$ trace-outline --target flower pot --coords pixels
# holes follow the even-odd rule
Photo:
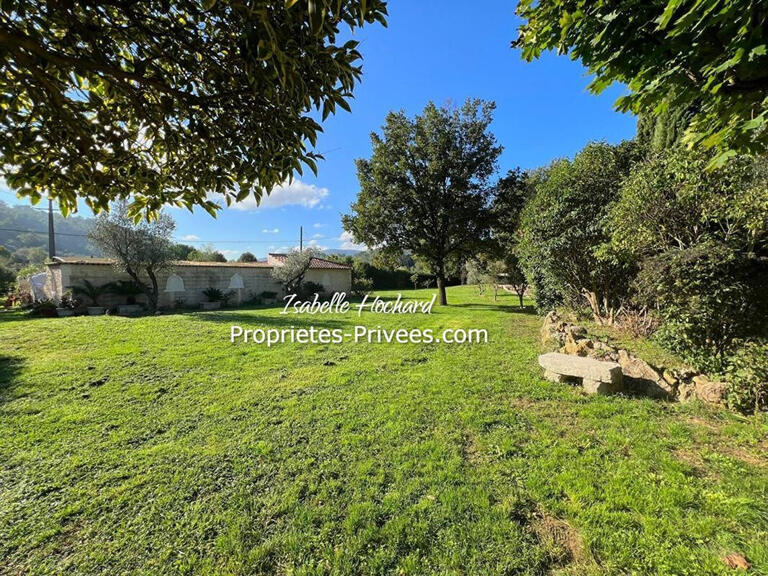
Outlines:
[[[74,310],[70,308],[56,308],[56,313],[58,317],[67,317],[74,316]]]
[[[93,316],[103,315],[105,312],[105,308],[101,306],[89,306],[88,308],[87,306],[87,311],[88,315]]]
[[[202,310],[216,310],[220,309],[221,305],[221,302],[217,301],[215,302],[202,302],[201,304]]]
[[[118,305],[118,314],[126,316],[138,314],[141,310],[141,306],[137,304],[127,304],[123,305]]]

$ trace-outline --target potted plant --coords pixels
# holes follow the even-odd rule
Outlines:
[[[221,303],[224,298],[224,294],[221,290],[216,288],[211,287],[203,291],[203,293],[208,301],[200,303],[203,310],[215,310],[221,308]]]
[[[259,295],[265,304],[271,304],[275,303],[277,296],[277,292],[271,291],[264,291]]]
[[[93,306],[88,306],[87,311],[88,315],[103,315],[105,312],[105,308],[99,304],[99,298],[112,289],[114,283],[109,283],[99,286],[95,285],[85,278],[80,285],[75,285],[71,287],[72,293],[76,296],[82,297],[92,302]]]
[[[57,317],[57,305],[53,300],[49,299],[44,299],[34,302],[32,305],[32,313],[36,314],[43,317]]]
[[[66,291],[62,296],[58,306],[56,308],[57,315],[60,317],[66,317],[73,316],[76,308],[78,304],[77,300],[73,296],[71,291]]]
[[[122,304],[118,305],[118,314],[123,315],[130,315],[135,314],[141,311],[142,307],[136,303],[136,297],[144,291],[132,280],[123,280],[111,284],[110,289],[110,293],[126,298],[126,304]]]

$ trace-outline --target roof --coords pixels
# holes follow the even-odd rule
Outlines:
[[[176,261],[172,264],[177,267],[212,267],[257,268],[273,268],[274,266],[266,261],[244,262],[211,262],[189,261]],[[114,260],[106,258],[98,258],[79,256],[55,256],[49,264],[55,265],[62,264],[91,265],[114,265]],[[314,269],[350,269],[350,267],[342,264],[319,258],[313,258],[309,268]],[[270,256],[279,261],[283,261],[287,255],[283,254],[270,254]]]

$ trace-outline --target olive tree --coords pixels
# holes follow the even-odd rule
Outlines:
[[[174,246],[171,237],[176,224],[169,215],[161,212],[151,221],[142,220],[137,222],[130,216],[127,202],[117,202],[108,213],[102,213],[94,221],[89,234],[90,241],[102,252],[105,257],[112,258],[116,269],[129,275],[135,284],[146,297],[150,309],[154,311],[158,309],[159,293],[158,275],[172,267],[174,256]]]

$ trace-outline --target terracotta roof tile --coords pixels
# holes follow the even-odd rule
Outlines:
[[[272,268],[273,266],[266,261],[246,262],[209,262],[187,261],[175,261],[173,265],[179,267],[225,267],[248,268]],[[52,264],[103,265],[112,265],[114,260],[106,258],[97,258],[77,256],[57,256],[52,259]],[[345,265],[320,258],[313,258],[309,268],[316,269],[350,269],[350,267]],[[271,254],[269,255],[279,260],[285,260],[286,254]]]

